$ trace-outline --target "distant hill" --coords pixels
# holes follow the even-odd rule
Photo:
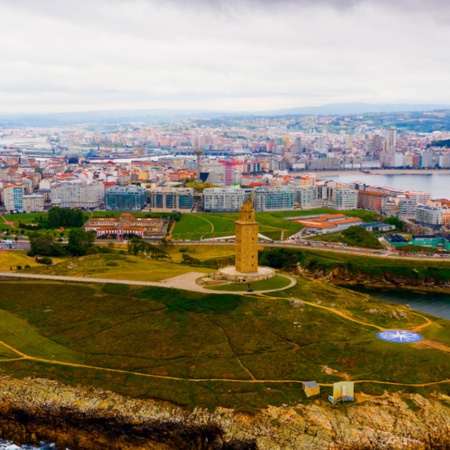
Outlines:
[[[0,114],[0,126],[7,127],[41,127],[71,125],[80,123],[105,124],[113,125],[134,123],[157,124],[170,123],[175,121],[193,119],[211,119],[227,117],[270,116],[299,115],[349,115],[371,113],[418,112],[440,110],[450,110],[450,105],[422,104],[380,104],[358,103],[339,103],[319,106],[311,106],[263,111],[248,111],[244,112],[197,110],[159,109],[95,111],[36,114],[27,113],[23,114]]]
[[[337,115],[373,113],[400,112],[415,112],[441,110],[445,110],[450,109],[450,105],[422,104],[381,104],[359,103],[338,103],[336,104],[328,104],[320,106],[313,106],[281,109],[259,114],[268,115],[291,115],[296,114],[305,115]]]

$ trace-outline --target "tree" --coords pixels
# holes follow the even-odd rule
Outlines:
[[[64,208],[54,207],[49,210],[47,219],[48,227],[51,228],[58,228],[63,227],[67,228],[78,227],[82,227],[84,220],[83,213],[79,210],[70,209]]]
[[[50,256],[52,253],[52,246],[54,240],[52,236],[46,233],[33,232],[29,234],[30,248],[30,256],[40,255],[45,256]]]
[[[75,256],[82,256],[87,254],[89,250],[92,246],[95,241],[96,237],[95,231],[89,231],[87,232],[81,229],[75,229],[75,228],[69,231],[69,239],[67,249],[70,255]]]
[[[395,229],[398,231],[404,231],[405,227],[405,225],[403,221],[394,216],[393,216],[386,218],[383,223],[395,225]]]

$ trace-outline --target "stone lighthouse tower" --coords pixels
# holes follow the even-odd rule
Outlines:
[[[258,224],[255,220],[255,212],[250,200],[245,200],[239,214],[239,219],[235,222],[236,226],[236,259],[235,263],[236,271],[242,273],[254,273],[258,272]]]
[[[235,222],[236,230],[236,248],[235,265],[222,268],[214,275],[214,279],[225,280],[233,282],[243,282],[248,283],[273,277],[275,274],[274,268],[258,266],[258,223],[255,219],[255,211],[250,200],[245,200],[239,214],[239,219]]]

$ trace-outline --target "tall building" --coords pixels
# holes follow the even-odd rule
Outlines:
[[[107,210],[120,211],[141,211],[147,202],[147,193],[146,189],[133,185],[128,186],[116,186],[109,189],[105,194],[105,206]]]
[[[396,129],[395,127],[391,127],[388,132],[386,145],[386,149],[387,153],[391,155],[395,154],[396,150]]]
[[[243,205],[239,213],[239,218],[236,222],[236,271],[243,273],[253,273],[258,272],[258,224],[255,220],[255,211],[250,200],[245,200]]]

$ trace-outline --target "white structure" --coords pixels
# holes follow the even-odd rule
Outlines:
[[[439,229],[442,225],[443,221],[443,208],[441,207],[422,205],[418,205],[416,212],[416,220],[418,224],[435,229]]]
[[[417,202],[413,199],[406,198],[405,196],[397,196],[396,200],[398,205],[397,210],[397,216],[401,219],[412,219],[416,218]]]
[[[295,201],[298,208],[307,210],[308,209],[318,208],[323,206],[323,202],[321,198],[319,198],[319,187],[315,185],[304,185],[292,187],[294,191],[295,197]]]
[[[358,201],[358,190],[352,188],[344,187],[332,187],[331,190],[331,202],[330,206],[332,206],[340,210],[346,210],[357,209]]]
[[[23,213],[23,194],[24,192],[23,185],[19,184],[13,185],[8,185],[4,187],[3,192],[3,199],[4,203],[5,211],[10,212],[14,211],[19,213]]]
[[[44,210],[45,199],[44,195],[34,194],[30,194],[32,195],[24,195],[23,198],[23,212],[27,213],[38,212],[43,212]]]
[[[238,211],[241,209],[246,197],[246,192],[241,189],[228,188],[224,189],[218,188],[205,188],[203,194],[203,209],[205,212],[234,211]]]
[[[62,182],[53,184],[51,188],[51,200],[52,206],[67,208],[75,207],[82,208],[99,208],[104,202],[104,188],[103,183],[93,183],[89,184],[78,181],[72,181],[68,182]]]

